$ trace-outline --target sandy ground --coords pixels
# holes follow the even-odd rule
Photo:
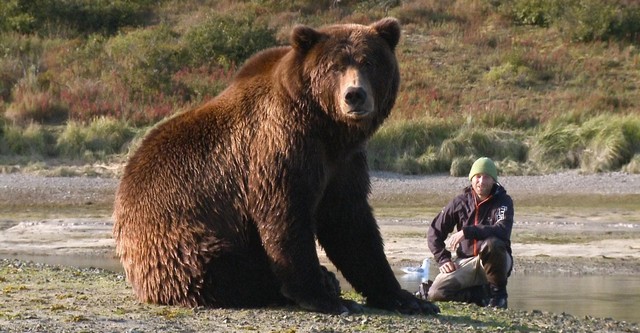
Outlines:
[[[63,255],[112,256],[115,245],[111,236],[112,220],[108,218],[57,218],[32,221],[22,221],[0,232],[0,254],[25,255]],[[624,230],[637,235],[633,238],[623,239],[609,239],[560,244],[538,243],[514,243],[512,247],[515,257],[599,257],[636,259],[640,258],[640,232],[637,223],[601,225],[593,226],[587,222],[580,225],[600,229],[604,234],[610,230]],[[429,254],[425,238],[420,236],[426,232],[427,224],[408,221],[382,219],[379,223],[384,236],[386,253],[391,262],[419,262]],[[535,227],[538,232],[556,232],[573,227],[575,225],[541,224]],[[514,227],[514,232],[532,228],[528,226]]]

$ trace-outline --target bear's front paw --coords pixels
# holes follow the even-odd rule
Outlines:
[[[349,308],[343,304],[342,300],[331,301],[327,301],[323,302],[316,299],[312,301],[303,301],[296,303],[301,307],[306,310],[316,312],[331,314],[346,315],[351,313],[350,308]]]
[[[420,313],[423,314],[432,315],[436,315],[440,313],[440,311],[439,307],[435,304],[431,302],[424,300],[415,298],[419,301],[418,302],[420,307]]]
[[[327,269],[326,267],[321,265],[320,268],[322,277],[321,281],[322,287],[325,291],[327,291],[329,295],[336,298],[340,297],[341,293],[340,283],[335,274]]]
[[[364,312],[364,308],[360,303],[350,300],[348,300],[342,299],[342,304],[348,309],[348,313],[351,314],[359,314]]]
[[[420,299],[419,299],[409,292],[405,290],[401,290],[393,297],[382,299],[367,299],[367,305],[392,311],[397,311],[404,314],[419,314],[434,315],[440,313],[439,307],[433,303]]]

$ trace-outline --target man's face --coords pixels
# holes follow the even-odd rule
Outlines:
[[[489,175],[484,173],[479,173],[472,178],[471,183],[473,189],[480,199],[486,199],[490,194],[492,188],[496,181]]]

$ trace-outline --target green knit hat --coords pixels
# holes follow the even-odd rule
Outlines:
[[[489,158],[485,157],[481,157],[474,162],[470,171],[469,176],[470,181],[475,175],[480,173],[484,173],[491,176],[497,183],[498,179],[497,174],[497,169],[493,161]]]

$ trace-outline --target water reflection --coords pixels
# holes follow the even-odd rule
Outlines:
[[[555,313],[567,313],[578,317],[587,315],[595,317],[610,318],[636,323],[640,323],[640,313],[637,308],[640,303],[640,276],[580,276],[523,274],[514,273],[509,280],[508,290],[509,296],[509,307],[514,309],[531,311],[536,310]],[[420,282],[420,277],[406,275],[397,270],[396,274],[401,285],[409,291],[416,291]],[[435,278],[435,273],[431,273],[430,279]],[[432,267],[432,272],[438,270]]]
[[[535,309],[557,313],[565,312],[578,316],[586,315],[623,320],[636,323],[640,322],[640,313],[637,308],[640,303],[640,276],[549,276],[525,274],[515,274],[509,281],[509,306],[513,308],[531,310]]]
[[[509,308],[523,310],[540,310],[545,312],[560,313],[564,312],[579,317],[588,315],[593,317],[610,318],[636,323],[640,323],[640,313],[637,308],[640,303],[640,276],[578,276],[519,274],[515,272],[509,280],[508,290],[509,294]],[[109,259],[81,256],[21,256],[20,259],[50,264],[80,267],[96,267],[118,272],[124,271],[117,259]],[[418,286],[422,279],[419,275],[408,275],[398,269],[395,273],[402,287],[412,292],[417,291]],[[434,278],[438,269],[432,266],[430,272],[430,279]],[[351,287],[343,278],[341,283],[344,290]],[[6,254],[0,258],[13,258]]]
[[[124,272],[124,270],[118,259],[110,258],[87,256],[59,255],[60,256],[34,255],[18,255],[20,256],[4,255],[0,254],[0,259],[17,259],[25,261],[30,261],[52,265],[57,265],[82,268],[99,268],[115,272]]]

